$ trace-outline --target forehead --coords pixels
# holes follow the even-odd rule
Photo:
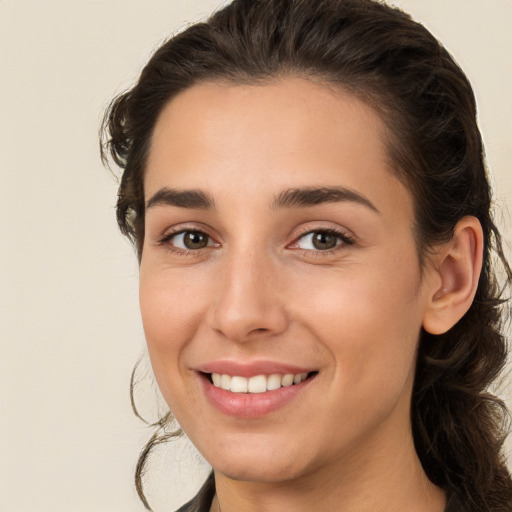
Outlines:
[[[392,195],[396,199],[402,197],[409,209],[410,196],[391,170],[385,142],[387,130],[383,121],[376,111],[353,95],[324,85],[298,78],[289,78],[262,85],[240,85],[213,83],[203,83],[189,88],[170,101],[162,111],[154,130],[145,176],[145,194],[147,198],[162,187],[189,188],[207,188],[213,195],[236,189],[239,195],[276,194],[282,189],[294,186],[342,186],[360,191],[381,203]]]

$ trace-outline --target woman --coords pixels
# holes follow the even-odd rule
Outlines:
[[[506,342],[500,332],[502,305],[493,262],[500,261],[510,284],[511,275],[490,210],[491,202],[472,90],[464,74],[430,33],[404,13],[373,0],[236,0],[204,22],[192,26],[163,45],[146,65],[136,86],[113,102],[105,120],[106,148],[123,171],[117,208],[120,229],[135,242],[140,262],[140,304],[148,348],[156,380],[173,416],[214,470],[198,495],[182,511],[370,511],[512,511],[512,482],[501,451],[506,413],[503,403],[486,391],[506,362]],[[167,432],[170,412],[157,424],[158,429],[142,453],[137,472],[138,492],[149,509],[141,487],[142,470],[152,447],[174,435]]]

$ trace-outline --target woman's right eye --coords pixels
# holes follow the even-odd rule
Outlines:
[[[213,247],[217,245],[206,233],[196,230],[185,230],[165,236],[161,241],[163,243],[167,243],[173,246],[173,248],[186,251],[190,251],[202,249],[208,247]]]

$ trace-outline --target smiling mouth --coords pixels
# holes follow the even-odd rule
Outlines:
[[[243,393],[260,394],[279,389],[283,387],[290,387],[301,383],[315,376],[319,372],[314,372],[294,374],[289,373],[285,374],[257,375],[249,378],[233,375],[212,373],[206,375],[214,387],[235,393]]]

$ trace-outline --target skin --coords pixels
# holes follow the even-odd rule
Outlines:
[[[389,168],[383,122],[372,109],[353,96],[296,77],[265,85],[198,84],[180,94],[165,107],[155,127],[144,183],[147,202],[163,189],[200,190],[213,199],[214,208],[193,208],[155,202],[146,211],[146,231],[140,269],[140,304],[149,353],[159,388],[182,428],[215,470],[217,495],[211,510],[243,511],[443,511],[445,495],[427,480],[414,450],[409,417],[417,341],[422,324],[433,321],[432,302],[444,285],[440,266],[428,262],[422,272],[413,233],[413,207],[411,195]],[[206,398],[197,368],[219,359],[238,362],[269,360],[317,370],[316,376],[289,403],[258,418],[233,417],[218,410]],[[373,207],[351,199],[306,206],[274,206],[276,196],[290,188],[343,187],[368,200]],[[337,237],[333,250],[316,250],[307,232],[335,229],[352,240],[350,244]],[[206,248],[183,250],[182,237],[169,235],[184,230],[200,231],[208,235]]]

